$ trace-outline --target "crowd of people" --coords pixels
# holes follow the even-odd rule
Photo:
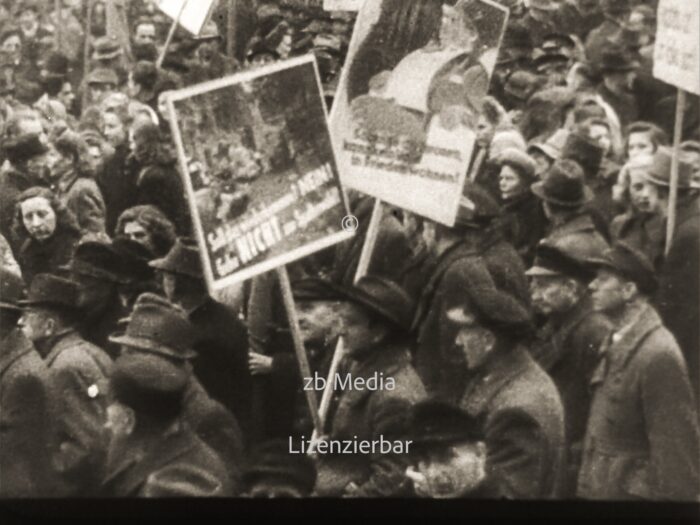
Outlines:
[[[238,3],[234,21],[227,2],[219,2],[198,38],[179,28],[164,53],[171,21],[149,0],[2,0],[0,14],[0,497],[391,497],[698,501],[700,444],[700,136],[698,96],[687,94],[679,153],[671,148],[678,90],[652,76],[656,0],[498,0],[511,11],[488,96],[479,110],[476,147],[454,226],[447,227],[385,204],[367,275],[354,282],[374,206],[370,196],[348,193],[360,227],[353,239],[289,265],[299,327],[314,378],[325,378],[332,367],[340,381],[319,429],[305,401],[312,378],[301,377],[278,274],[272,271],[213,297],[207,288],[162,96],[169,91],[292,56],[315,53],[327,103],[332,104],[356,15],[323,11],[320,3],[265,0]],[[454,9],[472,0],[413,0],[417,14],[427,2]],[[335,442],[356,442],[353,454],[323,452]],[[678,164],[677,205],[670,211],[672,163]],[[116,3],[129,35],[116,31],[109,11]],[[406,444],[384,450],[385,441]],[[669,214],[676,224],[669,239]]]

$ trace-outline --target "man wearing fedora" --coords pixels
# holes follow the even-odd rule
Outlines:
[[[222,404],[235,415],[243,430],[247,434],[251,416],[250,412],[251,378],[248,365],[248,349],[246,328],[231,309],[215,300],[208,294],[198,248],[193,239],[179,238],[166,256],[151,262],[150,266],[160,273],[163,291],[170,301],[182,307],[186,312],[195,334],[192,346],[197,355],[192,361],[194,373],[210,396]]]
[[[104,36],[97,39],[92,46],[93,52],[91,57],[92,69],[102,68],[112,70],[117,74],[117,86],[124,86],[128,79],[128,72],[126,66],[126,57],[121,45],[116,38],[108,36]]]
[[[591,261],[598,275],[590,285],[594,309],[606,314],[614,326],[614,332],[604,341],[603,357],[591,380],[593,396],[583,448],[583,457],[578,482],[577,494],[580,498],[600,500],[640,500],[697,501],[700,494],[700,480],[698,468],[700,438],[697,416],[687,368],[677,343],[649,302],[657,283],[653,267],[642,253],[623,243],[617,243],[600,258]]]
[[[563,159],[555,162],[545,175],[543,180],[532,185],[532,192],[542,200],[545,214],[549,220],[549,230],[545,239],[550,242],[563,246],[578,246],[589,256],[596,256],[601,254],[608,246],[607,242],[598,231],[589,213],[584,210],[585,205],[593,199],[592,191],[586,186],[583,170],[577,162],[567,159]]]
[[[120,347],[119,355],[132,354],[147,354],[152,355],[163,361],[163,366],[175,366],[186,373],[187,381],[182,405],[183,417],[199,438],[215,451],[223,461],[227,469],[234,492],[236,492],[243,461],[244,442],[240,427],[235,417],[222,404],[211,398],[205,390],[192,370],[192,361],[197,355],[193,348],[196,338],[196,334],[184,311],[161,296],[145,293],[138,298],[123,332],[114,333],[109,340]]]
[[[408,294],[397,284],[385,278],[370,275],[363,278],[353,287],[344,291],[346,307],[341,313],[342,329],[348,361],[348,377],[354,382],[379,376],[387,382],[385,388],[380,381],[378,389],[352,388],[341,391],[334,410],[329,413],[329,437],[333,440],[373,441],[382,439],[395,440],[402,438],[402,417],[406,410],[425,397],[425,389],[411,363],[408,338],[414,303]],[[374,497],[394,497],[410,494],[410,486],[403,474],[409,462],[407,450],[403,453],[385,452],[319,456],[317,463],[318,474],[315,491],[317,496]],[[338,383],[334,381],[334,388],[338,391]]]
[[[589,382],[601,356],[600,351],[602,343],[612,329],[604,314],[593,312],[587,288],[594,275],[577,253],[575,246],[564,249],[545,243],[538,245],[534,266],[525,273],[531,278],[530,288],[535,311],[546,319],[545,324],[538,330],[536,338],[531,348],[531,354],[553,380],[559,392],[564,410],[567,459],[566,477],[561,496],[568,499],[575,497],[578,472],[581,458],[581,446],[584,436],[590,403]]]
[[[86,340],[103,349],[113,358],[118,354],[118,348],[109,342],[109,335],[116,330],[119,320],[125,317],[127,312],[122,303],[119,292],[121,286],[128,284],[128,279],[125,278],[120,258],[115,252],[110,243],[98,241],[83,241],[76,249],[68,269],[72,280],[76,282],[79,288],[79,300],[80,318],[79,331]]]
[[[611,46],[603,51],[600,60],[597,64],[603,79],[598,88],[597,92],[613,109],[617,115],[623,129],[639,118],[639,108],[633,90],[639,64],[633,61],[624,49]]]
[[[18,326],[22,311],[18,303],[25,295],[24,284],[20,278],[4,268],[0,268],[0,440],[0,498],[51,495],[43,478],[49,460],[46,456],[48,431],[45,426],[49,419],[46,400],[42,399],[48,375],[47,366]]]
[[[525,266],[513,246],[502,239],[497,219],[500,213],[498,206],[486,191],[476,185],[469,185],[460,204],[455,227],[425,223],[424,237],[434,260],[418,303],[412,326],[416,339],[414,351],[414,364],[429,394],[442,400],[456,402],[463,392],[467,374],[463,357],[454,347],[455,327],[447,318],[445,297],[453,287],[464,285],[477,285],[490,290],[495,294],[507,295],[509,300],[527,307],[530,301],[525,274]]]
[[[458,403],[459,407],[481,422],[481,431],[487,450],[484,480],[480,489],[485,497],[491,499],[550,499],[558,497],[561,493],[565,464],[565,440],[564,413],[559,394],[553,381],[533,359],[521,341],[531,329],[531,313],[508,294],[474,283],[455,283],[446,299],[447,318],[456,329],[455,346],[464,357],[464,367],[468,373],[468,381]]]
[[[227,470],[221,458],[195,434],[185,421],[183,406],[189,377],[186,370],[153,354],[143,353],[124,353],[115,361],[111,382],[112,397],[107,410],[107,428],[110,434],[106,471],[101,487],[101,495],[109,497],[136,497],[159,498],[188,497],[226,497],[234,494]]]
[[[55,454],[52,465],[63,478],[67,495],[76,495],[89,488],[94,474],[101,466],[103,447],[105,414],[108,389],[108,379],[112,364],[110,357],[100,348],[83,339],[77,331],[79,290],[75,282],[49,274],[39,274],[32,281],[26,299],[19,301],[24,311],[19,323],[27,339],[32,341],[52,375],[57,377],[56,384],[57,413],[61,414],[56,435]]]
[[[676,222],[669,253],[665,257],[658,270],[659,288],[653,299],[654,303],[666,326],[674,336],[685,357],[700,414],[700,208],[700,185],[692,179],[693,168],[683,155],[679,160],[678,197],[676,212]],[[653,213],[665,225],[668,218],[672,153],[670,149],[661,147],[653,156],[650,167],[644,171],[644,185],[643,194],[650,202],[655,204]],[[663,237],[665,245],[666,235],[664,229]]]

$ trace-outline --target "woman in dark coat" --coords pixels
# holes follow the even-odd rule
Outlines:
[[[500,168],[499,179],[503,216],[503,229],[505,238],[514,246],[527,265],[531,264],[534,258],[534,251],[539,241],[545,236],[547,221],[541,202],[530,190],[531,184],[535,182],[536,163],[526,153],[516,149],[507,149],[499,159]]]
[[[174,154],[162,143],[159,128],[154,124],[149,122],[137,125],[133,132],[133,157],[140,167],[136,184],[137,188],[137,204],[155,206],[175,225],[177,233],[184,236],[191,234],[191,223],[182,181],[179,174]]]
[[[20,246],[17,259],[26,283],[31,283],[34,276],[40,273],[59,273],[60,268],[68,264],[72,258],[74,250],[81,236],[75,217],[70,212],[48,188],[33,187],[20,194],[16,201],[13,231],[17,245]]]

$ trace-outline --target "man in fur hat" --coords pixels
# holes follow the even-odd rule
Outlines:
[[[532,358],[522,341],[531,328],[531,314],[511,294],[473,283],[455,282],[445,298],[444,306],[448,321],[453,323],[456,333],[454,340],[457,350],[463,355],[463,366],[469,374],[466,386],[459,399],[459,407],[482,422],[481,430],[486,447],[485,478],[480,489],[488,499],[551,499],[560,496],[564,470],[564,412],[556,386],[545,372]]]
[[[500,212],[498,206],[486,191],[475,185],[469,185],[460,206],[454,228],[428,223],[424,227],[424,237],[433,257],[432,270],[423,286],[413,323],[412,329],[416,336],[416,345],[414,351],[414,364],[429,394],[444,400],[456,402],[463,393],[467,374],[463,356],[455,349],[454,342],[456,328],[447,318],[445,299],[450,290],[456,286],[464,285],[468,288],[478,287],[486,289],[497,295],[504,295],[504,302],[512,302],[526,308],[530,300],[526,281],[524,264],[512,245],[504,241],[499,233],[496,220]]]

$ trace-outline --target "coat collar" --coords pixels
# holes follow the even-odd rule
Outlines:
[[[502,352],[495,356],[493,360],[485,365],[469,382],[461,399],[460,406],[475,418],[480,415],[487,409],[494,397],[519,376],[528,368],[531,358],[523,347],[518,346],[509,352]]]
[[[30,341],[25,337],[21,330],[17,328],[12,331],[2,342],[2,347],[5,349],[9,349],[6,353],[0,354],[0,377],[4,374],[7,369],[16,361],[25,355],[35,351],[34,347]]]
[[[68,348],[73,347],[85,342],[76,330],[69,330],[57,336],[51,349],[44,359],[48,367],[50,367],[61,353]]]
[[[533,351],[534,356],[539,364],[546,370],[551,370],[567,353],[566,343],[571,334],[591,313],[591,306],[589,297],[585,297],[556,323],[552,322],[548,322],[543,329],[546,333],[546,340],[543,344]]]
[[[644,304],[632,323],[611,334],[610,339],[610,346],[607,353],[610,363],[616,367],[624,367],[635,354],[638,349],[645,338],[655,331],[663,326],[662,322],[659,316],[652,306],[648,304]]]
[[[153,439],[144,444],[129,448],[123,458],[112,467],[108,467],[107,473],[102,484],[113,496],[122,497],[134,497],[139,488],[145,481],[151,473],[160,469],[174,460],[184,455],[195,447],[195,443],[190,432],[186,428],[184,423],[178,422],[176,426],[166,431],[165,435],[158,439]]]
[[[554,227],[554,232],[558,235],[566,235],[568,234],[595,230],[595,227],[591,218],[585,211],[566,222],[558,225]]]

